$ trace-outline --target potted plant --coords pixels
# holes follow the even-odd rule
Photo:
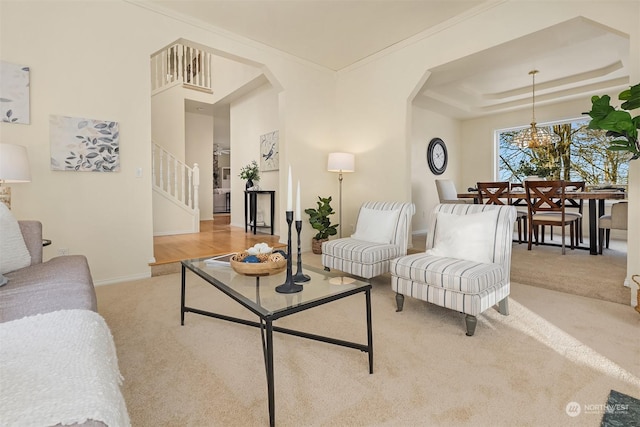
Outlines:
[[[610,105],[610,96],[604,94],[602,97],[596,96],[591,97],[592,107],[591,111],[584,113],[589,115],[592,119],[589,124],[589,129],[600,129],[608,131],[605,135],[616,138],[607,149],[614,151],[628,151],[631,155],[630,160],[632,160],[640,158],[640,144],[638,140],[638,129],[640,129],[640,115],[633,118],[629,112],[640,107],[640,84],[636,84],[618,95],[618,100],[625,101],[620,105],[621,109],[616,109]]]
[[[311,208],[305,209],[305,212],[310,216],[309,221],[313,228],[319,232],[312,238],[312,252],[315,254],[322,254],[322,242],[327,241],[329,237],[337,234],[337,228],[339,224],[332,225],[329,216],[335,213],[330,205],[332,199],[331,197],[323,198],[319,196],[317,204],[318,205],[317,209]]]
[[[259,176],[259,169],[257,161],[253,160],[251,163],[241,168],[239,176],[242,179],[246,180],[246,189],[248,190],[254,186],[254,181],[259,181],[260,177]]]

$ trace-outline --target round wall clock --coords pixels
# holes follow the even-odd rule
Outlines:
[[[445,172],[447,166],[448,158],[447,150],[445,144],[442,139],[438,138],[433,138],[429,143],[427,150],[427,159],[429,167],[432,173],[436,175],[439,175]]]

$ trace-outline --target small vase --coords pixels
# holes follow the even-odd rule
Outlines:
[[[253,181],[250,179],[248,179],[246,183],[246,190],[250,190],[254,185]]]

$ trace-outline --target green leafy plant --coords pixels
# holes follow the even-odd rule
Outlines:
[[[332,225],[329,216],[335,213],[330,205],[332,199],[331,197],[323,198],[319,196],[317,204],[318,205],[317,209],[311,208],[304,209],[305,211],[310,217],[309,221],[313,228],[319,232],[313,238],[317,240],[323,240],[329,237],[337,234],[337,228],[339,224]]]
[[[241,168],[239,176],[241,179],[255,181],[259,181],[260,177],[259,176],[259,169],[257,161],[253,160],[251,163]]]
[[[617,99],[624,101],[621,105],[619,110],[610,105],[610,95],[596,96],[591,97],[592,107],[591,111],[583,113],[589,115],[592,119],[589,124],[589,129],[600,129],[608,131],[605,135],[616,138],[607,149],[613,151],[629,151],[632,155],[631,160],[640,158],[640,144],[638,140],[638,129],[640,129],[640,115],[632,117],[630,111],[640,108],[640,84],[637,84],[620,93]]]

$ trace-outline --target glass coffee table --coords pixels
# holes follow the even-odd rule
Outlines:
[[[269,418],[270,426],[275,426],[273,331],[359,350],[368,353],[369,373],[373,374],[373,354],[371,308],[371,284],[348,277],[342,277],[307,266],[304,271],[310,277],[310,281],[303,283],[303,291],[291,294],[282,294],[275,291],[275,287],[285,282],[286,272],[270,276],[255,277],[238,274],[229,265],[210,265],[203,258],[180,261],[182,265],[181,288],[181,325],[184,325],[185,313],[189,312],[255,327],[261,328],[263,351],[264,355],[267,381]],[[273,322],[283,317],[354,295],[361,293],[365,294],[367,335],[367,345],[275,326]],[[187,269],[258,317],[258,322],[206,311],[185,305],[186,293],[186,279]]]

